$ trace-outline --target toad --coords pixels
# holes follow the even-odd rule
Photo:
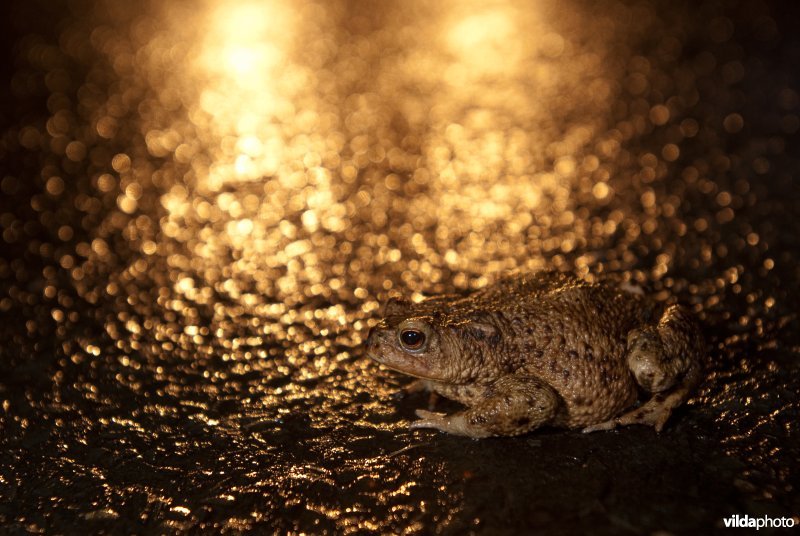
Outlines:
[[[607,283],[591,283],[569,274],[556,272],[516,275],[465,296],[451,295],[432,297],[417,303],[395,298],[386,303],[383,319],[373,328],[366,343],[367,355],[384,366],[419,379],[410,388],[425,389],[464,404],[465,410],[448,415],[420,409],[416,412],[419,419],[411,423],[411,429],[430,428],[474,438],[520,435],[546,425],[590,432],[615,428],[619,425],[644,424],[661,431],[674,408],[683,403],[700,378],[704,343],[698,323],[686,309],[678,305],[665,306],[633,287],[625,288]],[[648,399],[637,405],[641,392]]]

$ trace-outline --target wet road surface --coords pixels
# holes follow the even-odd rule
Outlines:
[[[237,531],[448,533],[588,532],[614,534],[722,532],[722,519],[733,514],[799,516],[800,346],[797,304],[800,299],[800,171],[797,9],[775,3],[521,2],[123,2],[7,4],[0,160],[0,247],[0,524],[13,533]],[[593,435],[544,429],[520,438],[475,441],[406,427],[427,396],[397,394],[408,381],[368,360],[361,346],[385,298],[479,289],[509,270],[571,270],[585,277],[621,273],[665,300],[678,298],[701,317],[709,345],[704,383],[661,435],[640,427]]]

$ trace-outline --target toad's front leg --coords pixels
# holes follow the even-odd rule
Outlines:
[[[499,379],[487,389],[482,397],[474,401],[474,405],[463,411],[449,415],[420,410],[416,413],[421,418],[410,425],[410,429],[433,428],[449,433],[476,438],[495,436],[509,436],[523,434],[550,422],[556,415],[561,404],[561,399],[552,387],[535,377],[510,375]]]
[[[437,402],[439,397],[437,392],[433,385],[435,385],[433,381],[425,379],[417,379],[402,388],[400,392],[396,394],[396,398],[404,398],[406,395],[421,392],[429,392],[428,401],[428,409],[433,410]]]

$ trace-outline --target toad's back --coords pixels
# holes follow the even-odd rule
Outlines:
[[[650,300],[610,285],[588,283],[568,274],[548,273],[509,279],[466,298],[472,311],[483,310],[495,319],[503,335],[497,358],[504,363],[507,371],[538,377],[552,386],[564,401],[563,412],[554,423],[571,427],[582,426],[614,415],[632,403],[637,393],[636,383],[625,361],[627,337],[630,331],[658,317],[660,308]]]

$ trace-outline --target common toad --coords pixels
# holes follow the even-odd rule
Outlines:
[[[389,300],[384,311],[384,318],[372,331],[366,343],[368,356],[387,367],[418,378],[413,387],[426,389],[466,405],[465,410],[449,415],[419,409],[411,429],[432,428],[473,438],[519,435],[545,425],[590,431],[611,429],[618,425],[648,424],[660,432],[673,409],[683,402],[700,378],[704,342],[698,324],[686,309],[677,305],[666,306],[639,293],[606,283],[591,283],[565,273],[545,272],[511,277],[466,296],[447,295],[429,298],[419,303],[398,299]],[[640,391],[651,395],[648,401],[635,407]]]

